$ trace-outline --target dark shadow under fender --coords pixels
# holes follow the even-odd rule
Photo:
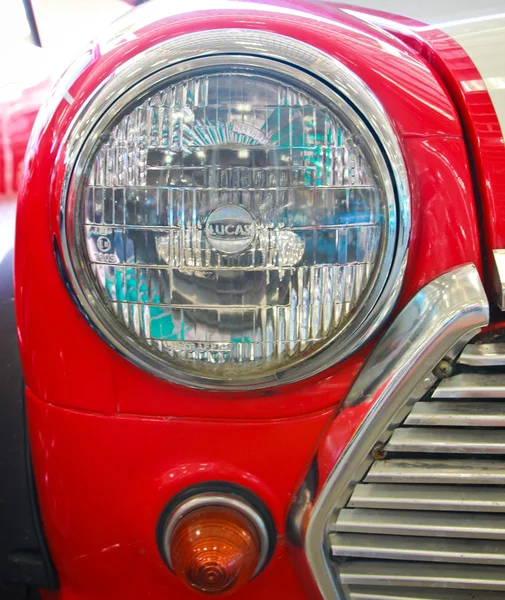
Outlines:
[[[14,234],[15,228],[15,199],[0,198],[0,485],[0,593],[4,584],[17,584],[52,589],[57,588],[57,578],[43,534],[32,471],[25,411],[23,378],[18,345],[14,304],[13,273]]]

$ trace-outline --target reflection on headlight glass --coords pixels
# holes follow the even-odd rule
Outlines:
[[[84,241],[100,300],[114,315],[115,326],[129,331],[147,353],[177,365],[186,372],[221,379],[250,377],[253,371],[273,373],[311,355],[335,338],[364,301],[380,267],[386,216],[381,178],[358,133],[340,119],[337,109],[315,96],[266,75],[232,72],[196,76],[152,93],[118,122],[91,162],[82,192],[80,233]]]

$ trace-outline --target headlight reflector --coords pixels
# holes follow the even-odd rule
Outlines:
[[[75,280],[83,294],[93,298],[92,319],[107,338],[142,366],[161,376],[199,387],[248,388],[274,386],[289,371],[286,381],[308,376],[300,366],[330,347],[345,343],[369,315],[382,288],[394,250],[398,216],[394,188],[382,150],[360,115],[328,86],[294,68],[256,57],[228,57],[224,67],[217,59],[211,67],[186,69],[183,75],[162,77],[151,89],[144,89],[114,118],[102,118],[103,130],[80,156],[79,178],[74,174],[66,207],[68,248]]]

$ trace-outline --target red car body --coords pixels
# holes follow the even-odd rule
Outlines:
[[[487,91],[469,92],[462,83],[481,78],[473,63],[459,45],[439,30],[417,33],[412,21],[387,15],[392,27],[380,30],[335,5],[297,1],[250,3],[215,1],[212,6],[185,10],[164,5],[142,7],[127,17],[136,27],[134,36],[93,42],[66,73],[47,100],[47,84],[24,92],[25,99],[35,95],[38,101],[1,109],[6,143],[0,150],[0,194],[12,198],[27,145],[17,211],[15,282],[17,329],[21,353],[31,454],[43,529],[58,578],[58,589],[43,591],[43,598],[59,600],[165,598],[191,599],[195,596],[168,569],[157,547],[156,528],[165,506],[174,496],[192,485],[217,481],[242,485],[260,498],[272,514],[277,534],[274,553],[263,572],[236,594],[242,599],[316,598],[310,575],[299,567],[286,534],[290,508],[312,462],[318,461],[320,488],[371,407],[339,410],[366,358],[388,325],[384,325],[375,339],[351,357],[302,383],[265,391],[213,392],[184,388],[156,378],[129,363],[97,335],[73,302],[57,259],[61,245],[59,204],[65,169],[64,158],[68,130],[94,90],[111,77],[128,58],[172,37],[213,29],[240,28],[272,32],[307,43],[338,59],[367,83],[390,117],[404,153],[411,187],[412,226],[408,260],[401,296],[392,319],[420,289],[452,268],[471,262],[477,267],[490,298],[493,293],[492,250],[505,247],[505,151],[500,126]],[[40,100],[46,100],[28,144],[27,139]],[[490,328],[499,331],[505,318],[496,310]]]

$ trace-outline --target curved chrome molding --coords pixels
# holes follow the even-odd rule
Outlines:
[[[269,32],[233,29],[223,29],[186,35],[166,41],[130,59],[93,93],[77,115],[69,131],[65,154],[66,175],[61,195],[61,238],[64,261],[70,281],[82,308],[92,319],[97,329],[122,355],[156,376],[189,386],[206,389],[249,390],[277,386],[302,380],[324,370],[353,353],[371,337],[391,312],[399,295],[406,263],[410,228],[410,194],[406,168],[397,137],[383,108],[366,84],[344,65],[318,49],[296,40]],[[294,77],[303,85],[314,88],[331,102],[338,104],[345,114],[356,114],[356,108],[368,122],[368,128],[363,122],[362,132],[364,139],[373,139],[369,128],[373,130],[382,147],[375,146],[374,156],[381,170],[385,169],[386,200],[389,208],[388,241],[383,260],[384,267],[380,272],[367,301],[336,340],[311,358],[268,377],[245,380],[222,381],[186,376],[179,370],[145,355],[137,349],[135,340],[124,335],[123,341],[111,334],[109,326],[97,308],[97,301],[83,283],[82,262],[72,249],[76,232],[71,208],[75,201],[79,182],[82,178],[87,159],[113,118],[146,92],[167,79],[187,73],[188,69],[207,68],[217,66],[269,69],[281,75]]]
[[[338,586],[327,559],[329,555],[326,545],[327,524],[333,512],[344,506],[351,492],[350,486],[366,469],[371,461],[370,454],[377,441],[384,442],[391,436],[390,425],[395,422],[409,400],[423,395],[435,381],[432,371],[441,359],[457,350],[489,322],[489,308],[487,298],[476,268],[469,264],[457,268],[441,276],[420,290],[402,311],[371,354],[351,389],[342,409],[367,401],[372,406],[364,421],[343,453],[317,499],[310,517],[304,542],[305,552],[315,581],[326,600],[345,600],[345,596]]]
[[[211,493],[209,492],[196,495],[191,497],[178,506],[169,516],[166,523],[163,535],[163,550],[168,566],[172,569],[170,550],[172,536],[176,526],[180,521],[184,517],[189,513],[199,508],[212,507],[220,506],[232,509],[247,517],[257,530],[260,543],[260,549],[258,563],[254,576],[256,576],[262,569],[267,559],[269,546],[269,537],[265,523],[259,513],[245,501],[241,499],[223,494]]]

